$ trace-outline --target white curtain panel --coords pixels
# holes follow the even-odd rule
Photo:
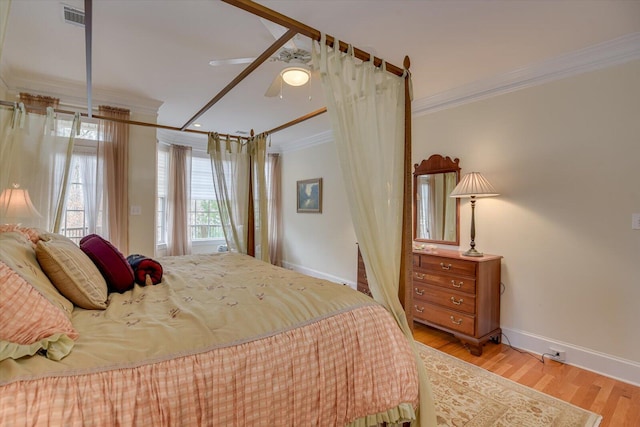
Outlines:
[[[102,198],[103,195],[102,190],[103,185],[102,182],[103,177],[101,164],[103,162],[97,156],[95,152],[84,153],[84,152],[73,154],[72,171],[77,165],[81,173],[82,187],[85,210],[87,230],[87,234],[92,234],[96,233],[102,235],[107,227],[103,221],[106,215],[101,214]]]
[[[432,391],[422,362],[417,352],[406,317],[398,297],[402,243],[404,155],[404,79],[376,67],[370,61],[362,62],[354,57],[352,46],[346,54],[328,47],[323,35],[319,45],[314,42],[313,57],[314,68],[319,69],[348,200],[355,232],[365,265],[369,286],[375,300],[384,305],[392,314],[414,348],[420,380],[420,402],[419,417],[421,426],[435,426],[436,422]]]
[[[24,105],[20,104],[13,108],[0,108],[0,191],[15,184],[28,191],[33,204],[42,217],[21,218],[22,225],[42,228],[54,232],[58,232],[64,209],[64,203],[71,162],[75,133],[79,125],[79,115],[75,116],[70,136],[57,136],[53,109],[48,107],[46,115],[25,112]]]

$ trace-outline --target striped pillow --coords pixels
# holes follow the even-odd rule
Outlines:
[[[58,291],[77,306],[86,309],[105,309],[107,305],[107,284],[100,272],[88,256],[74,243],[63,240],[52,240],[46,241],[40,240],[36,247],[36,255],[42,269],[49,278]]]

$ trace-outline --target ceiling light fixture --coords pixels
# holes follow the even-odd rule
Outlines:
[[[201,127],[201,124],[199,123],[194,123],[193,126],[196,127]]]
[[[281,76],[284,82],[291,86],[301,86],[305,84],[309,81],[310,77],[310,73],[308,69],[298,66],[294,66],[292,67],[287,67],[281,72]]]

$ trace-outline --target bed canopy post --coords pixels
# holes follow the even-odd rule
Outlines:
[[[403,190],[402,248],[400,269],[399,294],[401,304],[403,305],[409,326],[413,331],[413,317],[412,313],[413,301],[411,289],[411,282],[413,273],[412,250],[412,177],[411,168],[412,146],[412,136],[411,101],[410,72],[409,74],[410,61],[409,57],[405,55],[403,65],[407,73],[404,79],[404,88],[405,96],[404,107],[405,111],[404,128],[404,160],[403,177],[404,181]]]
[[[249,159],[249,180],[248,184],[249,188],[248,195],[249,198],[248,203],[247,232],[247,254],[255,258],[255,228],[254,205],[253,170],[252,163],[253,165],[252,153],[250,147],[248,147]],[[254,131],[252,128],[250,132],[251,141],[254,137]]]

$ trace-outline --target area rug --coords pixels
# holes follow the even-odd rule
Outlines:
[[[432,387],[435,398],[438,426],[490,427],[540,427],[544,426],[573,427],[595,427],[600,424],[601,416],[512,381],[417,342],[421,357],[424,362]]]

